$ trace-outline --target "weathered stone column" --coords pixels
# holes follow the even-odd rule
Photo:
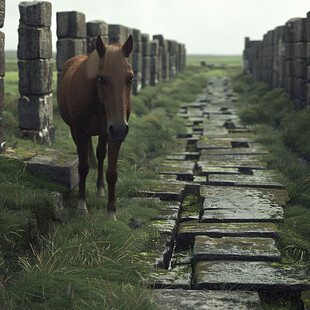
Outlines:
[[[294,63],[295,71],[294,90],[294,94],[295,108],[298,110],[302,109],[306,107],[307,87],[307,46],[306,23],[306,18],[301,18],[295,21],[294,32]]]
[[[143,54],[142,63],[142,87],[146,87],[146,86],[150,85],[150,77],[151,57],[151,44],[149,40],[149,35],[147,34],[143,34],[141,35],[142,43],[142,56]]]
[[[19,3],[20,18],[20,22],[18,31],[19,35],[18,49],[19,83],[19,91],[21,96],[18,101],[19,123],[21,137],[35,140],[41,143],[51,143],[54,139],[53,116],[53,98],[52,93],[53,83],[52,52],[51,19],[52,7],[50,2],[40,1],[42,2],[32,2],[28,1]]]
[[[94,51],[96,43],[96,39],[98,35],[101,35],[102,39],[105,44],[109,44],[109,27],[107,23],[101,20],[95,20],[86,23],[87,33],[87,53],[90,53]]]
[[[61,70],[64,63],[69,59],[77,55],[87,54],[87,46],[86,31],[85,14],[75,11],[67,11],[65,12],[57,12],[57,35],[58,39],[57,44],[57,53],[56,62],[58,74],[58,82],[57,88],[58,90],[61,76]]]
[[[142,47],[142,38],[140,30],[136,29],[128,29],[128,36],[130,33],[133,37],[134,43],[134,47],[132,55],[132,67],[134,74],[134,78],[132,86],[132,93],[135,95],[141,90],[142,86],[142,68],[143,64]]]
[[[308,108],[310,105],[310,10],[307,14],[306,27],[307,45],[307,98],[306,103]]]
[[[0,31],[0,153],[4,152],[5,150],[5,137],[3,125],[2,115],[4,107],[4,87],[5,65],[5,55],[4,51],[5,41],[5,37],[4,33]],[[0,28],[2,28],[4,24],[5,12],[5,0],[0,0]]]
[[[151,43],[151,58],[150,77],[150,85],[154,86],[155,85],[159,83],[158,76],[160,75],[158,74],[159,68],[159,44],[158,40],[152,40]]]
[[[164,39],[163,35],[154,35],[153,38],[154,40],[158,40],[159,44],[159,76],[158,78],[160,82],[162,80],[165,81],[170,79],[170,73],[169,75],[170,69],[169,65],[170,61],[170,58],[168,48],[168,41],[164,40]]]
[[[168,48],[170,59],[170,78],[174,78],[176,74],[177,71],[176,70],[177,52],[177,42],[173,40],[167,40],[168,44]]]

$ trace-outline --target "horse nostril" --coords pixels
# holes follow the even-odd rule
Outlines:
[[[127,136],[127,135],[129,131],[129,126],[127,125],[126,124],[125,129],[124,135]]]
[[[109,127],[109,134],[112,138],[113,136],[114,138],[115,132],[112,125],[110,126]]]

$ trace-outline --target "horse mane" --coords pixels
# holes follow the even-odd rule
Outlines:
[[[116,71],[117,67],[117,66],[120,62],[121,59],[124,59],[124,54],[122,49],[122,45],[118,44],[119,43],[115,43],[113,44],[105,46],[107,47],[105,53],[103,57],[104,61],[103,62],[104,68],[108,71]],[[93,79],[98,77],[99,71],[100,62],[100,58],[97,51],[95,49],[93,52],[89,54],[87,59],[86,60],[86,75],[88,79]]]

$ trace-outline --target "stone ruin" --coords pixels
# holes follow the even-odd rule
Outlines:
[[[310,12],[308,12],[306,18],[295,18],[291,19],[284,25],[269,31],[263,36],[263,40],[259,41],[253,41],[245,37],[245,48],[243,54],[243,69],[244,73],[250,73],[253,77],[253,82],[263,81],[268,85],[270,89],[277,88],[284,88],[289,97],[294,101],[296,110],[300,110],[310,105]]]
[[[4,33],[0,31],[0,153],[4,152],[5,150],[5,138],[3,125],[2,114],[4,107],[4,87],[5,65],[5,55],[4,51],[5,41],[5,37]],[[0,0],[0,28],[2,28],[4,24],[5,12],[5,0]]]
[[[167,81],[175,76],[177,72],[183,72],[185,68],[185,58],[186,52],[184,44],[179,44],[175,41],[165,40],[162,35],[154,35],[152,41],[148,34],[141,34],[140,30],[116,24],[108,24],[102,20],[86,21],[84,13],[73,11],[57,12],[57,50],[56,65],[58,73],[57,91],[59,85],[61,69],[64,63],[70,58],[77,55],[89,53],[94,50],[97,35],[100,34],[106,44],[121,43],[125,42],[130,33],[134,39],[134,50],[129,57],[129,61],[132,66],[135,76],[131,93],[135,95],[144,87],[157,84],[162,81]],[[18,51],[19,83],[20,96],[18,105],[20,134],[22,138],[32,139],[39,142],[48,144],[54,140],[53,116],[53,70],[51,26],[52,6],[50,2],[42,1],[26,1],[19,4],[20,17]],[[3,82],[4,72],[4,34],[0,31],[0,144],[4,142],[4,135],[2,123],[2,112],[4,104],[4,86]],[[0,0],[0,28],[3,24],[5,0]]]
[[[52,93],[53,87],[53,70],[51,25],[52,7],[50,2],[22,2],[19,4],[20,18],[19,28],[18,30],[19,36],[17,56],[18,56],[19,78],[19,88],[20,96],[18,103],[20,134],[22,138],[29,138],[44,143],[51,143],[54,139],[53,116],[53,97]]]

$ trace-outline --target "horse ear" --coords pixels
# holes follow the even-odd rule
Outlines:
[[[98,35],[96,41],[96,49],[100,57],[100,58],[104,56],[106,50],[106,46],[103,41],[100,35]]]
[[[129,35],[129,36],[126,41],[123,45],[122,47],[125,57],[128,58],[133,49],[133,39],[132,35]]]

